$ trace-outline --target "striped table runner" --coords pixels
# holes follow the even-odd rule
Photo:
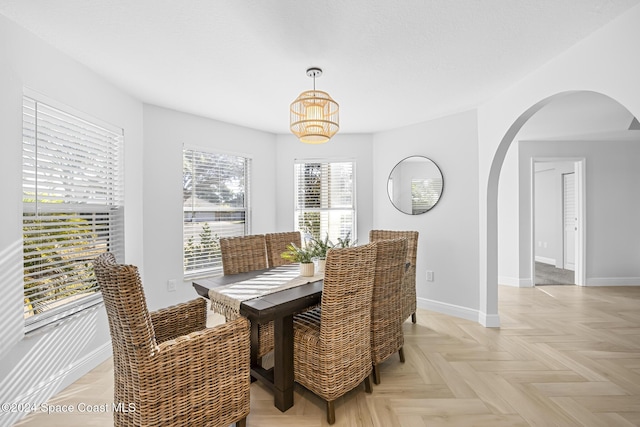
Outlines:
[[[232,319],[238,317],[241,303],[245,301],[312,282],[318,281],[323,279],[323,273],[317,273],[311,277],[304,277],[299,275],[299,264],[289,264],[276,267],[266,272],[262,273],[254,278],[231,284],[210,289],[208,294],[211,302],[211,309],[224,316],[228,319]]]

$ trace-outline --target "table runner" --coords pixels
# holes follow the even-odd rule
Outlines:
[[[273,268],[266,272],[260,274],[254,278],[219,287],[211,288],[208,293],[211,304],[211,309],[224,316],[228,319],[232,319],[238,317],[241,303],[245,301],[312,282],[318,281],[323,279],[323,273],[317,273],[311,277],[299,275],[299,264],[289,264]]]

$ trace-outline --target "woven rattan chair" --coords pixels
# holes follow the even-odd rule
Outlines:
[[[375,384],[380,384],[380,370],[379,365],[398,351],[401,363],[405,361],[403,350],[404,338],[402,328],[402,280],[405,272],[407,241],[404,239],[384,240],[377,241],[377,254],[372,304],[372,323],[371,332],[373,375]]]
[[[222,238],[219,239],[223,268],[223,274],[228,275],[258,270],[267,269],[266,244],[264,235],[249,235],[245,236]]]
[[[204,299],[198,299],[149,313],[137,267],[117,264],[112,254],[104,253],[94,261],[94,271],[101,290],[108,317],[113,349],[114,373],[114,402],[122,403],[135,410],[114,412],[114,425],[118,427],[147,426],[165,427],[170,426],[227,426],[233,423],[244,427],[249,413],[250,389],[249,342],[249,325],[247,319],[240,317],[232,322],[206,329],[206,303]]]
[[[403,238],[407,239],[407,257],[406,261],[409,266],[403,278],[403,302],[402,321],[406,320],[410,315],[413,323],[416,323],[416,309],[417,305],[416,290],[416,264],[418,239],[419,233],[415,231],[371,230],[369,236],[371,242],[383,240]]]
[[[269,267],[276,267],[288,263],[288,261],[282,258],[281,254],[287,250],[287,246],[292,243],[299,247],[301,246],[301,237],[300,232],[296,231],[295,232],[291,232],[269,233],[265,235],[267,255],[268,263]]]
[[[371,308],[375,270],[376,248],[374,243],[358,247],[333,249],[328,252],[320,307],[294,316],[294,380],[327,401],[327,422],[332,425],[335,421],[334,401],[360,384],[364,381],[366,392],[371,392],[370,374],[372,370],[371,347]]]
[[[224,275],[235,274],[264,269],[267,269],[266,241],[264,235],[248,235],[246,236],[232,237],[219,239]],[[273,322],[258,325],[258,340],[259,344],[257,354],[258,359],[273,350],[274,342],[274,327]]]

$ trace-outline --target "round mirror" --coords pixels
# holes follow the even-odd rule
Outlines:
[[[411,156],[402,160],[394,167],[389,176],[387,186],[388,196],[393,205],[400,211],[406,214],[413,215],[421,214],[433,208],[440,199],[443,189],[443,176],[438,166],[429,158],[422,156]]]

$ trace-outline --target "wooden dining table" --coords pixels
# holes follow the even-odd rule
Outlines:
[[[239,305],[239,314],[248,318],[251,324],[251,376],[265,384],[271,389],[274,395],[274,405],[283,412],[292,407],[294,395],[293,330],[293,315],[320,303],[323,281],[316,276],[299,285],[241,301]],[[193,280],[193,286],[199,295],[210,299],[210,289],[218,289],[248,282],[259,282],[260,277],[265,277],[274,273],[273,269],[266,269],[244,273]],[[258,362],[258,325],[274,321],[274,353],[273,368],[265,369]],[[299,268],[296,264],[288,268]],[[281,269],[285,266],[275,267]]]

